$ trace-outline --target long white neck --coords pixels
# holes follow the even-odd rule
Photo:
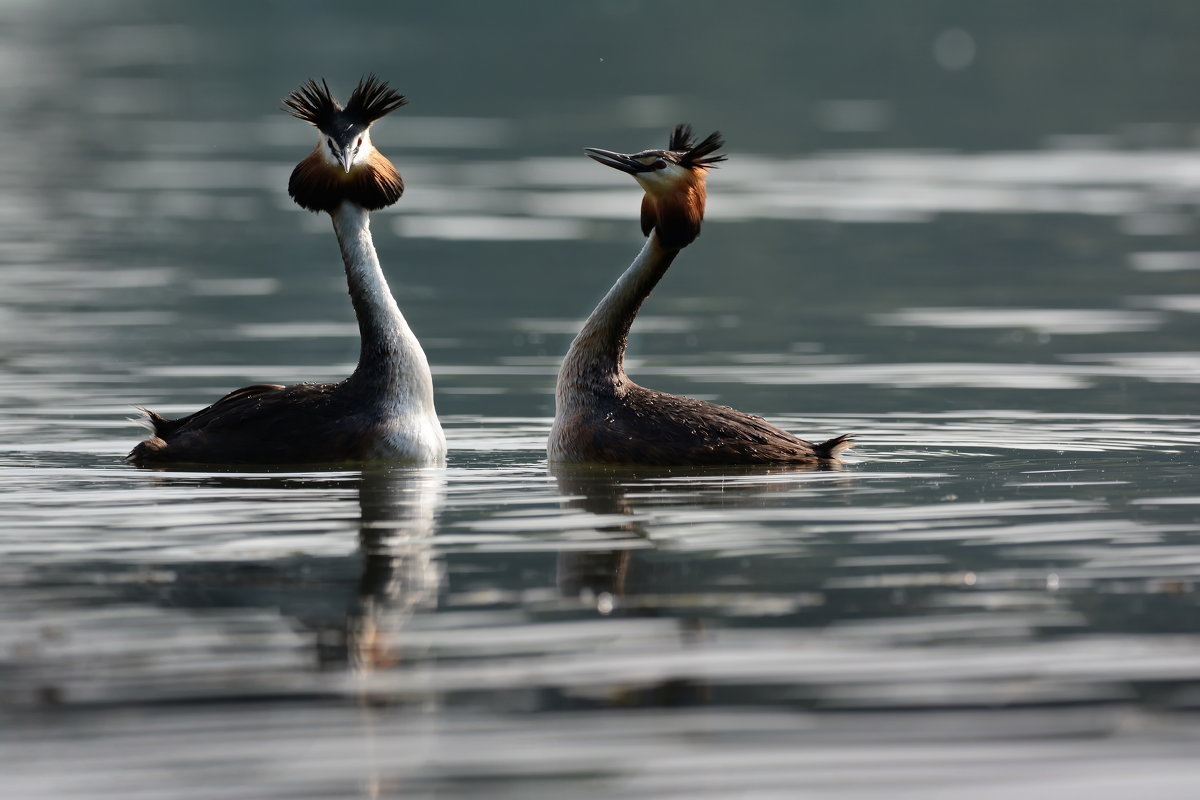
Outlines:
[[[380,406],[394,415],[431,418],[436,426],[432,376],[425,353],[401,312],[390,290],[376,254],[369,228],[369,212],[350,202],[343,202],[331,214],[345,267],[350,295],[360,328],[361,346],[359,362],[347,384],[363,394],[367,403]]]
[[[558,374],[556,401],[561,412],[573,397],[619,393],[623,384],[628,380],[623,367],[623,358],[631,325],[643,302],[663,276],[679,251],[661,246],[656,232],[652,232],[641,251],[593,311],[572,343]]]

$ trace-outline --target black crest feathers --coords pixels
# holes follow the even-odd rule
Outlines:
[[[329,130],[341,108],[323,78],[319,85],[315,80],[310,79],[283,99],[284,109],[293,116],[309,123],[322,130]]]
[[[671,135],[668,147],[669,151],[680,154],[679,161],[682,166],[707,168],[715,166],[719,162],[726,161],[727,157],[723,155],[712,155],[719,149],[724,146],[724,141],[719,131],[714,131],[697,144],[694,140],[694,135],[691,126],[687,124],[679,124],[674,130]]]
[[[372,74],[361,79],[344,108],[337,102],[323,77],[320,82],[310,79],[282,100],[284,108],[292,116],[307,122],[326,132],[331,132],[340,118],[344,127],[365,127],[406,104],[408,99]]]
[[[362,79],[351,95],[344,110],[345,114],[360,124],[367,125],[407,104],[407,98],[371,74]]]

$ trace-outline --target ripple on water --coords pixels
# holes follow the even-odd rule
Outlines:
[[[979,797],[1194,798],[1200,665],[1196,465],[1200,420],[1185,403],[1200,360],[1186,345],[1198,303],[1185,281],[1200,265],[1192,240],[1200,161],[1184,127],[1145,126],[1026,152],[884,150],[905,100],[813,100],[824,141],[883,146],[786,158],[739,153],[713,175],[704,251],[719,271],[748,240],[781,255],[801,240],[828,269],[810,272],[822,297],[835,281],[881,282],[877,307],[843,305],[847,325],[826,325],[779,355],[736,335],[742,307],[712,291],[700,253],[687,255],[696,292],[634,329],[682,345],[638,360],[637,376],[787,398],[811,385],[830,415],[771,417],[789,429],[861,436],[849,464],[832,471],[549,470],[543,454],[548,425],[548,404],[559,355],[579,321],[531,315],[587,310],[550,301],[580,276],[522,269],[524,260],[584,238],[575,272],[590,269],[589,252],[636,245],[638,189],[627,177],[602,169],[547,138],[541,119],[399,117],[376,133],[414,188],[376,236],[403,235],[423,291],[404,302],[434,359],[452,457],[446,470],[140,471],[119,462],[142,432],[124,421],[138,402],[186,414],[235,386],[267,379],[342,379],[351,369],[349,310],[326,312],[330,296],[298,293],[337,258],[326,218],[296,212],[281,188],[314,132],[280,113],[205,121],[212,93],[172,91],[201,52],[237,53],[252,36],[208,38],[201,24],[110,26],[29,3],[0,8],[0,81],[14,108],[3,153],[0,408],[0,723],[7,732],[3,787],[15,797],[689,797]],[[524,319],[454,300],[473,239],[512,254],[495,275],[473,272],[487,297],[509,292]],[[1035,280],[1006,282],[1003,307],[935,306],[956,287],[977,287],[995,257],[1038,272]],[[659,125],[680,97],[608,97],[582,117]],[[377,29],[420,49],[440,16]],[[946,41],[983,35],[933,28],[917,43],[927,59]],[[293,34],[330,37],[332,18],[297,15]],[[95,123],[58,136],[73,97]],[[1050,414],[1043,409],[1183,410],[1186,414]],[[972,408],[968,413],[887,414],[878,408]],[[229,107],[262,108],[255,80]],[[702,350],[715,324],[727,353]],[[217,69],[202,87],[239,84]],[[891,264],[924,262],[915,281]],[[787,223],[831,219],[858,227]]]
[[[601,798],[622,795],[667,798],[724,798],[747,793],[747,775],[753,775],[753,797],[794,796],[797,792],[869,800],[928,797],[930,792],[954,793],[967,784],[983,800],[1031,796],[1050,785],[1102,800],[1124,798],[1130,784],[1151,788],[1161,800],[1185,800],[1195,785],[1188,742],[1163,721],[1115,710],[997,711],[984,729],[971,726],[954,712],[925,712],[915,733],[912,717],[863,713],[852,715],[733,709],[596,709],[525,718],[502,712],[442,712],[433,727],[430,711],[406,706],[400,714],[377,709],[256,705],[234,726],[229,708],[199,709],[135,720],[117,713],[98,713],[75,722],[76,737],[96,742],[95,750],[84,757],[47,731],[30,730],[9,773],[10,785],[24,796],[85,797],[161,794],[163,750],[173,751],[170,796],[184,800],[244,789],[246,769],[259,777],[259,797],[342,796],[364,785],[384,795],[424,792],[444,797]],[[1138,726],[1149,731],[1144,745],[1133,746],[1112,731]],[[77,766],[70,771],[45,767],[68,759]]]
[[[322,754],[305,768],[330,779],[353,765],[389,780],[456,793],[463,771],[577,796],[580,773],[652,788],[678,764],[676,790],[695,797],[723,784],[708,764],[769,765],[789,791],[847,777],[837,766],[795,770],[795,754],[814,748],[845,763],[872,764],[868,793],[919,765],[923,789],[977,777],[1012,747],[1092,771],[1110,768],[1094,748],[1110,743],[1124,770],[1150,770],[1136,754],[1175,745],[1156,709],[1169,710],[1186,737],[1200,663],[1200,641],[1190,629],[1200,572],[1194,537],[1195,492],[1171,492],[1200,440],[1200,420],[1191,415],[1041,414],[1025,411],[789,417],[777,421],[799,430],[859,431],[864,443],[851,464],[834,471],[548,470],[542,455],[549,419],[463,415],[445,420],[454,456],[446,471],[150,472],[119,467],[111,418],[116,407],[63,406],[71,430],[32,449],[27,426],[2,432],[0,483],[0,663],[5,707],[29,720],[30,755],[5,774],[10,784],[32,793],[85,796],[101,774],[114,792],[155,791],[153,764],[195,746],[211,792],[227,762],[281,770],[281,787],[295,778],[295,724]],[[436,762],[387,759],[383,767],[342,760],[343,736],[366,737],[390,752],[413,741],[422,720],[439,728]],[[79,712],[75,736],[95,723],[105,731],[66,771],[45,768],[63,741],[43,726],[59,709]],[[565,739],[560,715],[591,708]],[[703,707],[703,712],[657,712],[668,702]],[[246,743],[210,732],[255,729]],[[142,708],[136,727],[110,716]],[[997,786],[1024,779],[997,768]]]
[[[873,324],[891,326],[918,326],[957,329],[992,328],[1024,328],[1046,335],[1117,333],[1155,330],[1166,320],[1164,315],[1152,312],[1140,312],[1110,309],[1097,310],[1085,309],[923,308],[911,308],[872,317]]]

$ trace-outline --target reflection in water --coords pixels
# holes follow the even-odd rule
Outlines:
[[[688,506],[717,506],[728,510],[744,503],[756,506],[764,492],[784,491],[790,486],[773,478],[779,474],[839,470],[842,465],[810,465],[683,470],[659,468],[554,463],[549,466],[565,508],[583,512],[595,521],[594,532],[608,547],[596,550],[564,550],[557,555],[556,585],[564,600],[595,609],[600,615],[627,618],[673,618],[677,627],[673,643],[661,631],[655,647],[683,658],[706,643],[709,617],[721,617],[723,600],[705,602],[700,596],[713,593],[651,558],[652,551],[639,546],[649,537],[646,517],[641,516],[639,506],[657,505],[653,495],[664,495],[671,504],[671,485],[683,482]],[[692,677],[684,670],[656,681],[625,682],[615,673],[604,683],[609,701],[619,706],[693,706],[709,702],[713,690],[708,680]],[[573,692],[564,687],[556,695],[555,706],[575,706],[579,700],[579,686]],[[589,703],[596,703],[596,693],[589,693]],[[639,504],[630,499],[630,495],[641,496]],[[640,566],[644,575],[632,575]],[[632,546],[619,547],[624,539]]]
[[[366,673],[404,661],[402,629],[414,613],[436,609],[441,575],[434,548],[434,525],[444,497],[446,477],[443,469],[379,469],[361,473],[239,474],[161,472],[142,475],[167,504],[144,539],[136,524],[112,530],[107,539],[68,550],[58,559],[28,560],[29,547],[16,537],[1,540],[9,569],[0,571],[1,622],[11,649],[0,650],[0,665],[7,673],[2,700],[17,706],[168,702],[300,696],[331,691],[321,676],[310,673],[314,658],[328,669],[348,665]],[[215,520],[235,518],[242,513],[256,517],[258,524],[241,524],[239,536],[223,537]],[[346,501],[356,497],[359,513],[346,518]],[[121,654],[131,648],[139,653],[132,663]],[[186,494],[188,501],[172,511],[170,504]],[[204,669],[183,669],[186,663],[204,664]]]
[[[634,539],[642,535],[641,526],[634,521],[623,483],[630,475],[612,469],[588,465],[553,463],[550,468],[565,507],[580,510],[596,518],[595,532],[608,543],[619,543],[623,538]],[[557,586],[563,596],[593,603],[600,614],[612,613],[619,599],[625,595],[625,583],[632,550],[615,547],[610,549],[559,553],[557,560]]]
[[[646,519],[628,496],[640,496],[643,507],[661,506],[662,502],[686,504],[693,510],[716,506],[726,513],[742,504],[759,507],[764,493],[785,492],[795,487],[780,476],[817,472],[836,473],[846,468],[843,464],[673,469],[580,464],[552,463],[549,467],[566,508],[582,511],[594,520],[593,530],[608,547],[593,551],[563,551],[558,555],[557,586],[564,597],[579,596],[605,614],[615,610],[627,593],[627,579],[634,550],[641,550],[649,536]],[[669,593],[666,587],[643,586],[643,590]],[[613,547],[624,539],[629,541],[629,548]]]
[[[862,418],[874,435],[866,462],[838,472],[717,474],[556,468],[551,485],[532,439],[544,436],[545,421],[462,421],[450,435],[485,452],[515,453],[509,463],[436,471],[211,475],[47,468],[5,472],[20,505],[1,506],[4,710],[23,709],[30,757],[5,772],[16,797],[93,797],[97,779],[128,795],[204,797],[165,789],[162,764],[172,763],[171,785],[235,784],[247,765],[271,780],[279,797],[305,794],[315,772],[338,784],[396,797],[411,788],[467,798],[462,777],[548,787],[542,796],[570,796],[598,775],[657,797],[666,780],[683,796],[703,796],[715,779],[765,765],[784,784],[820,791],[826,778],[888,784],[917,763],[924,783],[941,786],[992,775],[1000,752],[1027,763],[1049,759],[1087,773],[1114,758],[1128,771],[1147,775],[1154,763],[1141,747],[1171,755],[1179,782],[1192,775],[1173,725],[1191,737],[1198,655],[1194,626],[1196,563],[1187,494],[1170,488],[1186,479],[1197,436],[1193,417],[1073,419],[995,411],[980,417],[941,415]],[[74,754],[77,770],[52,769]],[[149,512],[132,521],[124,502]],[[715,797],[737,793],[728,779]],[[327,658],[313,669],[314,646]]]
[[[625,487],[645,470],[637,472],[600,466],[554,463],[550,468],[566,506],[582,511],[596,519],[596,533],[607,542],[619,544],[622,538],[636,539],[645,535],[641,524],[635,521]],[[583,606],[593,606],[601,615],[656,616],[658,611],[647,604],[626,608],[627,580],[633,555],[633,549],[617,548],[592,551],[564,551],[557,556],[556,585],[565,600],[578,600]],[[605,687],[608,701],[615,705],[638,706],[689,706],[702,702],[708,692],[702,682],[678,677],[637,685],[625,684],[616,677]],[[664,639],[661,644],[671,648],[684,647],[702,634],[704,623],[700,617],[679,616],[677,643],[670,644]],[[560,689],[557,705],[563,705],[570,692]]]
[[[430,611],[436,608],[440,584],[440,571],[435,556],[433,535],[436,518],[445,496],[445,473],[443,469],[365,470],[360,485],[362,574],[358,583],[357,598],[349,617],[347,629],[347,651],[354,669],[366,673],[394,666],[404,658],[402,629],[406,620],[419,611]]]

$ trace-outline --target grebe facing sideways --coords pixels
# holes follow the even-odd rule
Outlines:
[[[586,147],[588,157],[633,176],[645,191],[641,207],[641,227],[648,240],[639,254],[587,319],[571,346],[557,376],[556,413],[547,445],[550,461],[656,465],[836,464],[838,454],[853,445],[848,434],[814,445],[756,417],[708,402],[646,389],[629,379],[622,364],[629,331],[638,310],[679,253],[699,235],[705,207],[707,170],[726,157],[714,154],[724,143],[716,131],[695,144],[690,126],[680,125],[673,130],[667,150],[648,150],[630,155]]]
[[[407,103],[406,98],[371,75],[359,82],[344,108],[336,101],[324,80],[319,84],[310,80],[283,100],[285,111],[317,128],[320,136],[315,150],[295,167],[289,182],[289,194],[303,209],[330,214],[343,258],[352,304],[358,320],[361,340],[359,363],[351,376],[340,383],[283,385],[261,384],[238,389],[198,412],[172,421],[144,409],[152,434],[129,454],[128,461],[141,466],[186,463],[223,464],[289,464],[387,460],[433,466],[445,462],[445,438],[435,412],[431,374],[425,354],[395,302],[378,261],[369,228],[369,211],[391,206],[404,191],[401,177],[389,160],[371,145],[370,124]]]

